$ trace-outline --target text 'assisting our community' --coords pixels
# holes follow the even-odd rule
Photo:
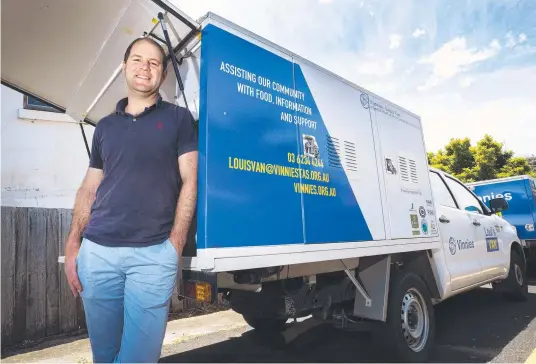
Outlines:
[[[220,65],[220,71],[227,73],[249,83],[237,81],[237,92],[286,109],[292,111],[303,114],[299,115],[281,111],[280,120],[313,129],[317,128],[317,121],[310,119],[313,115],[313,109],[309,106],[305,105],[305,93],[288,86],[281,83],[259,75],[255,73],[222,61]],[[276,92],[285,96],[275,95],[271,92]]]

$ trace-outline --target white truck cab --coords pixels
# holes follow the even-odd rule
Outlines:
[[[525,272],[525,257],[514,227],[505,220],[495,214],[508,208],[507,203],[504,199],[497,199],[490,202],[490,206],[496,206],[495,211],[491,211],[461,182],[452,176],[437,169],[430,169],[430,180],[434,197],[442,244],[442,249],[433,251],[433,260],[438,282],[441,286],[443,299],[478,286],[504,280],[509,277],[514,278],[518,285],[517,297],[524,298],[527,291]]]

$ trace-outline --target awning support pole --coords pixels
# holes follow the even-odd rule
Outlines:
[[[191,118],[191,121],[197,132],[197,126],[189,109],[186,97],[184,91],[184,86],[180,74],[177,59],[172,47],[170,39],[165,22],[164,21],[164,16],[162,12],[159,12],[158,15],[165,39],[168,50],[169,56],[171,58],[174,70],[181,94],[183,95],[185,106]]]
[[[82,123],[79,123],[79,124],[84,141],[88,155],[89,159],[91,156],[91,155],[89,147],[87,140],[87,139],[84,128],[83,127]]]

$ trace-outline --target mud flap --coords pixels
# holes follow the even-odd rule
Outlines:
[[[368,257],[361,260],[357,272],[357,279],[368,297],[366,297],[357,290],[354,305],[353,313],[355,316],[375,320],[386,321],[387,315],[387,301],[388,297],[391,260],[391,255],[383,256]]]

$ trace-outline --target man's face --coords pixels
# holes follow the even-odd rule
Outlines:
[[[125,74],[127,85],[132,89],[144,94],[152,94],[160,87],[165,77],[163,70],[161,53],[157,47],[150,43],[145,41],[139,41],[132,48],[129,57],[123,67]]]

